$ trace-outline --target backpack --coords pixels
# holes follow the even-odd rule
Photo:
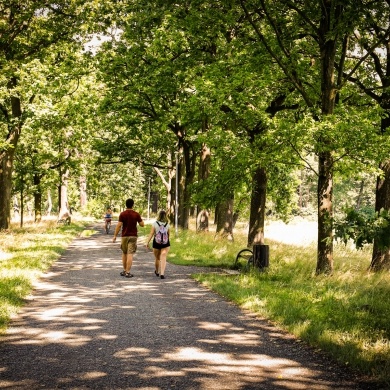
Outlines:
[[[157,220],[156,223],[158,224],[159,228],[155,235],[155,240],[157,244],[167,244],[168,242],[168,233],[167,226],[168,222],[164,224],[160,224]]]

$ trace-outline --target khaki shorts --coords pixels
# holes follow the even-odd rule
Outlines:
[[[125,237],[122,237],[121,240],[121,249],[124,254],[132,254],[136,252],[137,248],[137,237],[135,236],[129,236]]]

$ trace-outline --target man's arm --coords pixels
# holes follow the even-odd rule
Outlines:
[[[123,223],[119,221],[118,222],[114,233],[113,242],[117,241],[116,240],[116,238],[118,234],[121,229]]]
[[[143,220],[142,219],[139,223],[140,226],[143,227],[145,226],[143,225],[145,225]]]

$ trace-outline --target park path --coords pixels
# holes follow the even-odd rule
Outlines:
[[[99,226],[99,233],[87,238],[77,238],[46,275],[39,282],[25,306],[13,320],[7,333],[0,342],[0,389],[75,389],[204,390],[214,389],[247,390],[253,389],[272,390],[306,389],[315,390],[342,390],[373,389],[370,385],[355,381],[348,373],[267,322],[245,312],[196,283],[189,275],[202,269],[167,264],[166,279],[162,280],[154,275],[153,256],[144,246],[144,237],[140,239],[132,270],[134,278],[128,279],[120,276],[121,266],[119,244],[112,244],[112,235],[105,235]]]

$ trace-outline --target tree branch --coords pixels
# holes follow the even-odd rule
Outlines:
[[[308,161],[308,160],[303,157],[300,152],[290,140],[287,140],[288,143],[292,148],[298,156],[305,164],[306,167],[310,170],[317,176],[318,176],[318,172],[314,169]]]
[[[298,78],[296,74],[295,75],[289,72],[288,68],[283,62],[276,54],[268,43],[264,36],[256,24],[253,20],[247,9],[245,4],[245,0],[240,0],[241,7],[243,9],[247,19],[252,26],[256,34],[268,52],[271,56],[277,63],[287,77],[292,83],[302,96],[304,100],[309,108],[313,107],[314,105],[305,90],[302,83]]]
[[[369,56],[374,52],[374,50],[390,36],[390,25],[386,32],[382,38],[378,39],[378,41],[372,45],[370,49],[368,49],[366,54],[362,57],[361,58],[354,67],[347,75],[343,82],[340,86],[340,88],[345,85],[345,84],[352,76],[366,59]]]

